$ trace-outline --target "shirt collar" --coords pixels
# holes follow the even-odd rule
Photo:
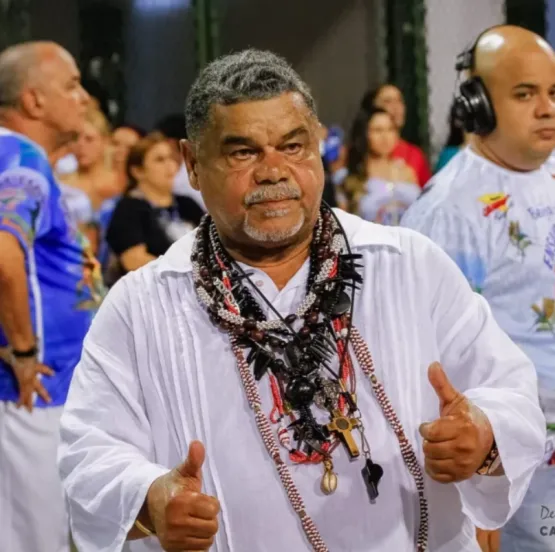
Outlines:
[[[37,143],[32,140],[27,136],[12,130],[5,127],[0,126],[0,136],[5,136],[12,135],[17,137],[23,141],[34,147],[44,158],[48,159],[47,153],[44,148]]]
[[[350,245],[354,249],[369,247],[389,247],[401,254],[401,245],[398,231],[394,228],[371,223],[364,220],[357,216],[350,214],[338,209],[333,209],[348,237]],[[159,274],[172,273],[189,273],[192,269],[191,255],[197,230],[193,230],[173,244],[165,255],[156,262],[156,269]]]
[[[463,150],[471,161],[485,168],[491,172],[496,172],[501,175],[504,175],[515,180],[522,180],[527,183],[537,176],[550,176],[546,168],[545,164],[537,169],[529,171],[516,171],[503,167],[484,157],[472,149],[472,145],[467,145]]]

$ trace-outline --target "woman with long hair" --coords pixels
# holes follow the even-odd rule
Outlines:
[[[108,121],[103,113],[92,106],[87,112],[83,131],[79,136],[73,150],[77,160],[78,166],[77,171],[63,177],[63,182],[67,185],[82,191],[88,196],[94,211],[99,210],[105,201],[121,194],[122,188],[112,165],[110,148],[111,134],[111,129]]]
[[[369,111],[362,110],[357,116],[352,126],[347,160],[348,176],[343,185],[349,210],[367,220],[388,225],[398,225],[405,210],[416,200],[420,193],[415,171],[402,160],[392,157],[398,138],[398,131],[390,114],[383,109],[373,108]]]
[[[165,136],[155,131],[138,141],[130,150],[127,160],[127,175],[129,179],[129,188],[116,207],[111,220],[107,235],[108,244],[118,260],[123,273],[137,269],[166,252],[172,243],[199,224],[203,211],[193,199],[183,196],[176,196],[173,192],[173,184],[178,168],[171,146]]]
[[[122,183],[112,166],[110,142],[111,136],[111,129],[109,123],[104,114],[91,104],[86,114],[84,127],[72,149],[77,161],[77,170],[72,173],[59,176],[65,201],[73,218],[92,244],[93,251],[98,257],[102,256],[103,244],[107,223],[115,205],[115,200],[123,191]]]
[[[420,147],[405,140],[401,137],[406,120],[406,106],[403,94],[399,87],[391,83],[385,83],[372,90],[368,91],[364,96],[361,103],[361,109],[370,113],[373,108],[385,109],[391,116],[399,135],[395,146],[391,155],[395,158],[403,159],[408,166],[412,167],[417,177],[417,183],[423,188],[431,176],[428,160]]]

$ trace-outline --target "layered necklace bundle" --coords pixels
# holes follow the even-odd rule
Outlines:
[[[324,552],[328,549],[305,508],[303,501],[281,456],[279,445],[287,449],[290,461],[299,464],[323,464],[321,489],[326,495],[336,491],[338,480],[333,464],[333,453],[342,444],[352,461],[362,457],[361,473],[370,501],[375,502],[383,469],[373,461],[361,414],[357,406],[355,369],[349,352],[350,344],[360,367],[370,381],[374,394],[398,440],[403,458],[416,483],[420,508],[420,522],[417,540],[417,551],[422,552],[427,548],[428,523],[423,474],[415,454],[396,414],[375,374],[372,358],[366,344],[351,322],[355,291],[362,282],[356,262],[360,256],[351,254],[345,234],[332,211],[323,206],[313,234],[306,296],[294,314],[283,317],[254,285],[248,286],[249,276],[229,255],[221,243],[213,221],[207,215],[199,227],[192,255],[194,281],[199,299],[206,308],[213,323],[229,334],[244,388],[265,445],[275,464],[290,501],[300,518],[307,537],[316,552]],[[263,410],[257,382],[267,379],[274,405],[268,416]],[[255,291],[275,314],[276,319],[268,320],[250,289]],[[327,413],[329,423],[319,424],[314,414],[316,408]]]

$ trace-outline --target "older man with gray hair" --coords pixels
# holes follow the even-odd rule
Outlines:
[[[71,55],[57,44],[46,42],[32,42],[14,46],[0,53],[0,547],[3,552],[61,552],[69,549],[68,524],[64,498],[56,463],[56,456],[59,439],[59,422],[73,370],[78,362],[84,337],[89,327],[95,303],[93,290],[94,260],[87,256],[86,245],[64,210],[60,191],[49,164],[49,156],[77,135],[84,123],[84,110],[89,97],[81,86],[79,71]]]
[[[318,149],[322,131],[309,88],[284,60],[268,52],[250,50],[217,59],[204,70],[189,93],[186,112],[190,140],[182,144],[192,186],[202,192],[209,213],[196,231],[177,241],[165,256],[122,279],[111,291],[89,331],[62,420],[61,471],[69,501],[72,532],[81,552],[120,551],[127,543],[131,551],[299,552],[479,551],[472,524],[491,529],[502,525],[517,508],[543,452],[545,433],[532,364],[496,325],[484,300],[472,291],[450,258],[427,239],[411,231],[378,226],[330,208],[320,200],[325,177]]]

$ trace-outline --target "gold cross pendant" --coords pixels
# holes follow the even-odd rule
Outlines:
[[[339,437],[346,448],[351,460],[360,456],[360,452],[351,431],[359,426],[359,420],[355,418],[350,418],[342,415],[341,411],[333,410],[331,422],[326,425],[328,431],[336,433]]]

